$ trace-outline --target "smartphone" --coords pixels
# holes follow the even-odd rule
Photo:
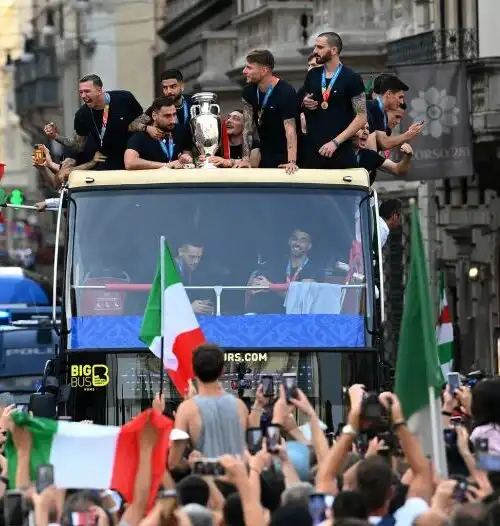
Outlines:
[[[273,376],[271,375],[263,375],[261,378],[261,382],[263,386],[263,395],[266,397],[273,397],[274,395],[274,385]]]
[[[467,499],[467,491],[468,485],[469,485],[467,480],[458,480],[454,490],[453,493],[453,498],[458,502],[465,502]]]
[[[220,476],[225,474],[225,470],[218,461],[217,459],[211,458],[206,458],[201,460],[194,463],[193,470],[193,474],[204,476]]]
[[[448,374],[448,382],[450,393],[453,397],[454,396],[456,391],[461,387],[461,381],[460,374],[456,372],[451,372],[449,373]]]
[[[19,526],[23,524],[24,520],[23,493],[15,490],[11,490],[6,492],[4,498],[4,521],[7,526]]]
[[[449,446],[456,446],[457,444],[457,433],[455,429],[446,429],[443,431],[444,435],[444,440],[446,445]]]
[[[333,502],[333,496],[321,493],[314,493],[309,496],[309,510],[313,521],[313,525],[316,526],[322,523],[328,519],[327,510],[332,508]]]
[[[286,397],[287,403],[292,399],[297,397],[297,375],[294,373],[284,373],[283,376],[283,382],[285,390]]]
[[[266,435],[267,449],[269,453],[276,453],[278,448],[281,443],[281,430],[280,426],[273,424],[269,424],[266,429]]]
[[[95,514],[91,512],[73,512],[70,514],[71,522],[71,526],[96,526],[97,522]]]
[[[36,489],[38,494],[40,494],[47,488],[54,484],[54,468],[52,464],[43,464],[37,466],[36,471]]]
[[[247,445],[250,452],[253,455],[260,451],[262,449],[263,435],[262,429],[259,426],[254,428],[247,428]]]

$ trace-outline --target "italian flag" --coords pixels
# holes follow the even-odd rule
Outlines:
[[[428,275],[423,242],[418,213],[415,202],[411,206],[411,258],[399,339],[399,344],[396,368],[395,391],[400,401],[410,431],[417,434],[425,453],[431,455],[437,470],[442,476],[446,476],[447,469],[440,410],[440,392],[443,381],[438,355],[435,328],[435,320],[429,287]]]
[[[26,413],[16,412],[12,415],[15,425],[28,430],[32,436],[30,463],[31,480],[36,480],[36,467],[43,464],[52,464],[54,468],[55,485],[60,488],[91,489],[112,489],[118,491],[129,504],[133,500],[135,480],[139,466],[140,453],[139,448],[142,433],[148,423],[156,430],[156,440],[151,457],[151,475],[148,507],[153,505],[165,472],[169,437],[173,422],[152,408],[143,412],[122,427],[96,425],[53,420],[33,417]],[[10,433],[7,439],[5,450],[8,462],[9,480],[11,488],[15,487],[18,453]]]
[[[438,348],[439,359],[443,375],[446,379],[448,373],[452,370],[453,362],[453,341],[454,339],[452,322],[446,296],[444,273],[441,272],[440,276],[439,299],[439,313],[436,328],[436,337]]]
[[[182,398],[188,390],[189,380],[193,378],[192,361],[192,356],[194,349],[205,341],[204,335],[200,328],[175,264],[168,247],[165,247],[165,260],[159,263],[148,300],[142,324],[140,338],[150,349],[154,355],[161,359],[161,349],[162,343],[161,330],[163,317],[164,325],[163,343],[164,347],[164,367]],[[161,291],[161,264],[165,275],[165,290]],[[162,312],[162,293],[163,295],[164,312]]]

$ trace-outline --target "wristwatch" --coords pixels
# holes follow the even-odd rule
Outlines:
[[[336,139],[332,139],[331,143],[332,142],[337,148],[340,146],[340,142]]]
[[[354,438],[357,437],[358,433],[357,431],[352,425],[348,424],[342,428],[342,434],[345,435],[343,434],[349,435]]]

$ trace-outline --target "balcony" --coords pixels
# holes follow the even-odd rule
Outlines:
[[[30,62],[16,61],[16,66],[14,78],[14,86],[16,102],[16,111],[21,116],[27,115],[35,110],[54,107],[58,107],[61,103],[59,95],[59,79],[57,67],[57,59],[55,49],[40,48],[35,53],[35,58]]]
[[[307,0],[299,1],[295,0],[281,1],[243,0],[242,6],[245,8],[232,20],[232,26],[237,32],[238,38],[233,65],[233,70],[240,72],[244,66],[246,54],[253,49],[262,48],[271,50],[275,56],[278,70],[283,71],[284,68],[299,69],[303,75],[305,67],[305,62],[298,51],[304,44],[307,37],[307,28],[308,22],[312,17],[312,3]]]
[[[407,65],[462,60],[473,60],[477,58],[478,54],[478,41],[476,29],[456,29],[450,30],[429,31],[389,42],[387,45],[387,66],[392,67]]]

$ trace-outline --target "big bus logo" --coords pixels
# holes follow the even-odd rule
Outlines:
[[[106,387],[109,383],[109,369],[107,365],[101,364],[96,364],[92,365],[72,365],[70,369],[70,385],[74,388],[82,388],[86,390],[94,390],[100,387]]]

